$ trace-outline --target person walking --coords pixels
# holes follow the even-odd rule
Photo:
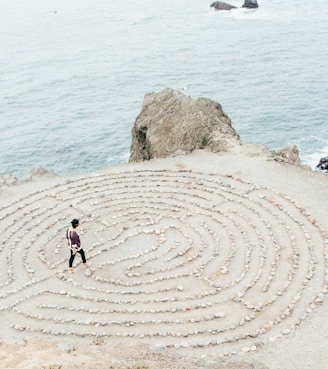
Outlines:
[[[79,220],[74,218],[71,222],[71,227],[66,230],[66,234],[67,244],[70,249],[69,268],[69,272],[71,273],[74,271],[73,266],[73,262],[75,258],[75,256],[77,252],[81,255],[83,264],[85,268],[87,266],[86,261],[85,253],[82,247],[81,246],[80,238],[76,230],[76,229],[79,225]]]

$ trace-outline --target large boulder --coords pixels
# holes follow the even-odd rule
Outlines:
[[[137,162],[154,158],[159,158],[176,156],[182,154],[188,154],[197,149],[205,149],[212,152],[222,152],[227,151],[236,143],[240,143],[240,138],[232,126],[229,117],[224,113],[220,104],[207,98],[201,98],[193,99],[184,92],[171,89],[166,89],[161,92],[148,94],[144,98],[140,114],[137,116],[132,132],[132,138],[129,162]]]

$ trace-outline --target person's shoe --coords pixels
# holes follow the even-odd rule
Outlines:
[[[74,273],[74,269],[73,268],[69,268],[68,270],[68,274],[69,272],[70,274]]]

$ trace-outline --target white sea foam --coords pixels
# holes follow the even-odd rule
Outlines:
[[[328,145],[318,151],[304,155],[304,157],[302,157],[303,162],[310,166],[314,171],[319,162],[321,158],[326,157],[328,156]]]

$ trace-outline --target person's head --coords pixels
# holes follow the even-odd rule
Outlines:
[[[71,222],[73,228],[77,228],[79,224],[79,220],[77,219],[73,219]]]

